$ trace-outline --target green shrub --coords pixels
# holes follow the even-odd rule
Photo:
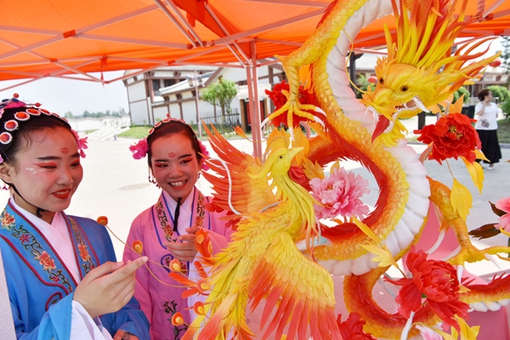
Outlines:
[[[470,92],[464,87],[460,87],[455,93],[454,91],[453,102],[454,103],[463,95],[464,95],[463,102],[464,104],[468,104],[470,100]]]
[[[502,103],[508,101],[506,100],[510,99],[510,94],[507,88],[503,87],[504,86],[493,85],[486,88],[491,91],[494,97],[498,97],[498,103]]]
[[[508,119],[510,118],[510,98],[500,105],[500,106],[507,120]]]

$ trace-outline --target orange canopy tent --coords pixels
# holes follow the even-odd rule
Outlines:
[[[21,80],[18,85],[46,77],[63,77],[106,83],[121,79],[102,79],[90,73],[117,70],[136,69],[143,72],[163,66],[188,64],[246,68],[250,88],[256,99],[257,66],[276,62],[274,55],[287,55],[297,48],[311,35],[331,1],[323,0],[91,0],[84,1],[68,0],[17,0],[0,2],[0,80]],[[469,0],[468,15],[475,16],[478,20],[464,31],[462,35],[476,38],[494,35],[508,35],[510,31],[510,1],[500,0]],[[353,47],[359,51],[381,47],[385,44],[383,25],[394,26],[391,16],[376,21],[363,29],[353,42]],[[257,114],[258,106],[253,105],[252,115]]]
[[[288,54],[299,46],[313,31],[331,1],[317,0],[94,0],[83,1],[62,0],[15,0],[0,3],[0,80],[25,79],[37,79],[43,77],[58,77],[80,74],[91,80],[99,81],[85,75],[90,72],[132,69],[146,69],[179,64],[209,64],[244,67],[277,54]],[[480,19],[463,32],[464,36],[481,37],[491,35],[505,35],[510,33],[510,2],[502,0],[470,0],[468,14],[476,16]],[[354,42],[354,47],[362,49],[384,46],[383,23],[394,26],[390,17],[375,22],[362,30]]]

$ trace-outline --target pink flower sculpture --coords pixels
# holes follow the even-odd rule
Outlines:
[[[495,225],[495,227],[499,229],[503,229],[508,232],[510,232],[510,197],[505,198],[501,199],[496,203],[495,207],[506,213],[498,217],[499,224]]]
[[[371,192],[367,189],[368,182],[359,175],[356,175],[341,168],[334,168],[330,176],[324,179],[315,178],[310,181],[313,196],[320,204],[315,204],[315,211],[318,218],[334,218],[340,215],[346,217],[351,217],[356,216],[360,218],[369,213],[369,208],[359,199],[363,194]]]

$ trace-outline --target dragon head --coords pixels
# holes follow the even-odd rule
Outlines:
[[[464,21],[464,11],[467,0],[451,1],[408,1],[400,0],[400,12],[395,4],[394,13],[397,25],[396,43],[394,42],[389,30],[385,27],[388,55],[378,60],[375,69],[378,82],[374,91],[370,90],[363,95],[362,102],[367,106],[367,110],[379,117],[377,125],[373,134],[373,139],[380,138],[385,145],[395,145],[404,135],[406,129],[399,119],[412,117],[423,111],[440,112],[436,105],[445,100],[462,86],[464,82],[474,77],[488,64],[499,56],[498,54],[480,61],[472,62],[484,55],[486,51],[475,53],[471,52],[490,39],[485,39],[473,44],[466,43],[461,45],[452,53],[454,42],[464,26],[470,23],[472,19]],[[462,1],[459,16],[452,9]]]

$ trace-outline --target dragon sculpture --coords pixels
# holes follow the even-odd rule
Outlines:
[[[471,45],[462,45],[452,55],[452,47],[461,30],[476,17],[466,18],[464,14],[467,0],[431,0],[417,1],[395,0],[337,0],[332,2],[313,35],[296,51],[280,59],[289,82],[286,102],[268,117],[268,122],[285,117],[290,135],[275,129],[268,139],[266,157],[261,160],[239,152],[218,135],[208,131],[209,139],[220,160],[208,160],[209,165],[216,174],[205,174],[216,192],[211,209],[227,211],[236,232],[230,245],[225,251],[211,258],[205,245],[202,262],[197,264],[203,280],[190,281],[174,273],[172,277],[190,287],[190,292],[202,292],[204,287],[211,289],[204,308],[191,325],[183,339],[225,339],[229,336],[250,340],[254,335],[245,322],[245,309],[250,302],[253,310],[264,298],[266,302],[262,324],[270,321],[263,339],[274,331],[278,340],[284,335],[291,339],[335,339],[341,337],[332,313],[335,302],[330,274],[344,277],[344,304],[350,312],[356,312],[365,323],[363,330],[380,339],[401,339],[403,334],[417,335],[417,328],[407,329],[409,318],[387,312],[373,300],[372,289],[390,266],[380,261],[370,245],[379,247],[395,261],[406,257],[419,239],[427,222],[430,203],[438,209],[442,226],[454,230],[461,250],[447,261],[452,265],[461,266],[466,262],[485,260],[487,255],[510,251],[506,246],[479,250],[470,242],[464,215],[452,198],[452,189],[428,177],[420,156],[406,143],[404,126],[399,119],[412,117],[422,111],[440,112],[439,104],[447,101],[462,84],[478,73],[498,55],[475,61],[484,55],[473,51],[484,41]],[[380,194],[372,211],[362,219],[332,219],[337,225],[327,227],[317,222],[313,211],[314,201],[308,185],[313,178],[320,177],[321,169],[332,162],[346,159],[356,161],[370,171],[379,186]],[[377,61],[376,74],[378,81],[375,90],[365,93],[362,100],[357,99],[349,87],[346,62],[352,40],[363,26],[392,13],[398,25],[395,34],[386,31],[388,54]],[[460,300],[474,309],[499,309],[503,300],[510,299],[510,280],[500,277],[485,285],[469,285],[459,278],[468,288],[459,292]],[[442,319],[425,303],[415,313],[413,322],[433,326]],[[313,105],[300,102],[301,81],[299,72],[309,65],[308,89],[316,97]],[[307,140],[295,126],[302,120],[308,121],[318,135]],[[471,165],[476,181],[481,180],[477,163]],[[303,254],[295,246],[304,240]],[[203,246],[206,236],[196,238]],[[289,170],[302,176],[291,176]],[[320,116],[323,124],[315,124]]]

